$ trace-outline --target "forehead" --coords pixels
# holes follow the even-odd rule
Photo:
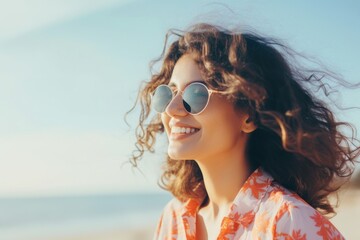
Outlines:
[[[186,86],[193,82],[203,80],[203,78],[200,70],[197,64],[191,55],[183,55],[177,62],[174,67],[170,80],[169,85],[174,86],[175,86],[180,89],[182,89]]]

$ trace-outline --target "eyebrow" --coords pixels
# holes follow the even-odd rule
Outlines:
[[[193,83],[202,83],[206,85],[207,86],[206,82],[203,80],[197,80],[190,82],[185,85],[184,88],[184,89],[189,85]],[[172,82],[167,85],[170,87],[176,87],[177,88],[176,84]]]

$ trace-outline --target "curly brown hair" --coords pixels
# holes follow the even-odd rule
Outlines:
[[[152,93],[157,86],[168,83],[177,60],[184,54],[191,54],[194,58],[204,76],[204,80],[212,89],[221,90],[234,105],[246,109],[257,126],[256,130],[249,135],[246,153],[252,168],[262,167],[280,184],[296,193],[312,206],[324,214],[335,213],[328,199],[329,194],[338,190],[343,181],[337,179],[346,179],[352,174],[355,161],[360,154],[359,140],[354,136],[355,130],[349,123],[337,121],[329,107],[318,95],[322,92],[325,99],[333,89],[330,84],[335,82],[347,87],[357,87],[334,75],[329,71],[311,70],[301,67],[296,58],[297,54],[278,40],[260,36],[251,32],[231,31],[218,26],[203,23],[194,25],[186,31],[170,30],[166,37],[164,49],[160,57],[151,64],[162,63],[160,71],[153,73],[150,81],[145,83],[139,94],[141,113],[136,133],[137,143],[131,161],[135,167],[146,150],[153,152],[157,133],[165,132],[159,114],[151,115],[150,102]],[[167,157],[160,185],[181,200],[206,195],[201,171],[195,160],[177,161]],[[344,127],[350,128],[352,135],[348,137],[339,130]],[[176,37],[168,47],[168,42],[171,37]]]

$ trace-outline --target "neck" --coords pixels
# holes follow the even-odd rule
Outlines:
[[[197,161],[203,175],[204,182],[208,197],[205,207],[208,209],[213,218],[217,218],[217,216],[227,214],[229,208],[240,189],[251,173],[250,166],[246,160],[244,151],[239,152],[237,147],[237,150],[231,153],[225,155],[221,153],[221,156],[212,157],[212,159],[205,159],[202,161]]]

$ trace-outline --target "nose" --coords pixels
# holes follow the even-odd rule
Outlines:
[[[166,108],[165,111],[168,115],[172,117],[177,116],[184,116],[188,114],[188,113],[185,109],[183,103],[182,97],[180,93],[178,93],[171,101]]]

